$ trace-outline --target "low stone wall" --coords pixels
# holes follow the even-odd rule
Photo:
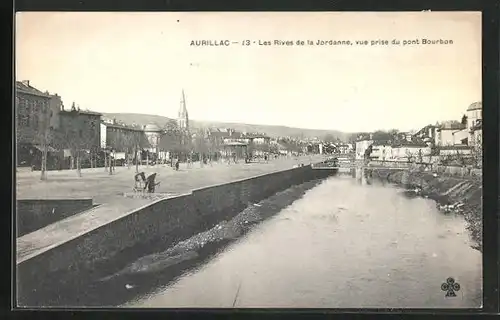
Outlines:
[[[93,208],[93,201],[90,199],[23,199],[17,200],[17,236],[19,237],[44,227],[52,223],[89,209]]]
[[[157,252],[212,227],[221,221],[232,218],[241,211],[250,203],[262,200],[293,185],[325,177],[334,173],[330,170],[315,170],[307,166],[292,169],[195,190],[191,193],[168,199],[160,200],[137,210],[122,218],[92,231],[84,235],[38,255],[17,265],[18,303],[25,306],[42,305],[47,297],[57,295],[58,286],[82,286],[123,267],[127,264],[145,255]]]
[[[371,160],[368,165],[369,166],[386,167],[406,169],[433,172],[446,175],[455,176],[482,176],[482,169],[468,167],[450,166],[441,166],[436,164],[423,162],[421,163],[412,163],[397,161],[391,161]]]

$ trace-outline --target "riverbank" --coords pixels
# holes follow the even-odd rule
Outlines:
[[[482,180],[480,176],[460,176],[442,175],[430,172],[426,172],[405,170],[373,169],[368,172],[370,176],[377,179],[402,186],[414,195],[423,197],[435,200],[439,209],[446,213],[454,213],[463,215],[467,223],[467,228],[470,233],[472,240],[477,244],[472,247],[482,252]]]
[[[187,271],[200,268],[222,250],[239,239],[256,225],[273,216],[300,198],[308,191],[320,183],[322,179],[316,179],[293,186],[255,203],[251,202],[242,210],[231,214],[232,218],[221,220],[213,227],[201,229],[189,236],[183,237],[176,237],[174,241],[155,241],[146,245],[142,244],[133,245],[123,249],[113,258],[113,263],[96,265],[90,269],[80,269],[80,274],[71,284],[61,283],[60,278],[54,279],[46,286],[35,285],[38,293],[29,293],[30,297],[22,296],[27,305],[36,305],[66,307],[105,307],[122,305],[135,300],[170,284]]]

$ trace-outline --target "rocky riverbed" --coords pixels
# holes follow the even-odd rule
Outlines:
[[[402,186],[407,190],[407,193],[435,200],[437,206],[442,212],[460,214],[464,216],[467,222],[467,228],[470,233],[472,239],[476,244],[473,248],[482,252],[482,180],[480,176],[446,176],[430,172],[414,171],[398,171],[383,169],[374,169],[369,171],[368,175],[373,178]]]

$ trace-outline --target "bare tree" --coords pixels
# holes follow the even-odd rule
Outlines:
[[[182,133],[176,122],[173,119],[165,124],[162,135],[161,135],[159,143],[159,149],[164,151],[168,151],[172,155],[169,157],[173,158],[174,154],[178,157],[182,149],[181,145],[182,141]]]
[[[405,153],[407,158],[407,162],[410,163],[414,161],[414,154],[408,149],[407,148]]]
[[[144,132],[137,130],[139,131],[134,131],[130,138],[132,149],[133,149],[136,162],[136,171],[138,174],[139,170],[139,161],[141,161],[142,157],[142,149],[150,147],[149,142],[146,137],[144,133]]]
[[[423,153],[422,149],[419,149],[418,152],[418,162],[421,163],[423,162]]]
[[[73,102],[71,111],[61,114],[61,117],[63,117],[63,124],[58,132],[58,136],[59,146],[65,149],[69,149],[71,153],[71,161],[70,168],[72,169],[76,166],[77,175],[81,178],[81,151],[85,146],[85,142],[86,134],[83,129],[82,122],[79,116],[79,111],[75,107]]]
[[[481,135],[475,135],[474,138],[474,142],[472,150],[472,156],[475,168],[482,168],[483,153],[483,149]]]
[[[209,150],[206,139],[205,134],[205,130],[201,129],[200,129],[194,134],[193,139],[193,151],[197,153],[199,155],[200,165],[201,166],[203,166],[203,159],[205,155]]]

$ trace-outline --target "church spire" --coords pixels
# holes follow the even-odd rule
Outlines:
[[[186,107],[186,103],[184,89],[182,89],[182,93],[178,115],[178,124],[180,129],[188,130],[189,128],[189,121],[188,112]]]

